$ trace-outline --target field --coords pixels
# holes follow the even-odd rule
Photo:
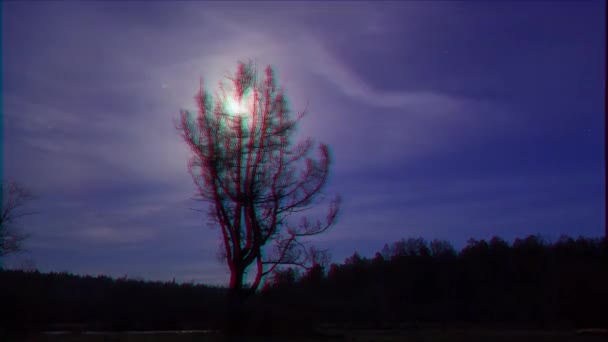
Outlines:
[[[302,341],[381,341],[442,342],[483,342],[487,341],[498,342],[544,342],[595,342],[606,341],[608,336],[605,331],[601,333],[587,332],[589,333],[554,331],[530,331],[464,330],[444,331],[432,330],[403,332],[399,331],[386,331],[377,330],[373,331],[334,331],[326,336],[294,338],[287,337],[279,338],[229,338],[215,333],[197,332],[162,332],[144,333],[140,332],[120,333],[86,333],[44,334],[28,337],[26,341],[36,342],[41,341],[57,342],[61,341],[76,342],[137,342],[150,341],[155,342],[184,341],[216,342],[231,341]]]

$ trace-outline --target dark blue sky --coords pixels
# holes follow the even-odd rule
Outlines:
[[[186,167],[188,151],[172,124],[181,108],[194,108],[193,97],[202,74],[211,87],[240,60],[251,58],[259,65],[273,64],[295,111],[310,109],[297,134],[330,144],[335,161],[327,194],[339,193],[345,198],[341,218],[332,231],[315,239],[321,247],[330,249],[337,263],[357,250],[370,256],[384,245],[404,237],[444,238],[460,249],[469,238],[503,237],[508,240],[538,233],[552,240],[562,235],[602,236],[604,229],[604,155],[605,1],[594,1],[492,2],[344,2],[324,3],[100,2],[2,3],[4,176],[25,183],[40,198],[30,206],[41,214],[23,220],[20,227],[32,235],[25,246],[30,252],[4,260],[12,268],[31,261],[41,270],[139,277],[222,284],[228,280],[227,269],[216,260],[219,232],[206,228],[204,215],[188,209],[202,205],[189,199],[196,191]]]

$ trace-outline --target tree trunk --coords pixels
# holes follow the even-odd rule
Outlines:
[[[225,332],[230,335],[243,335],[245,324],[245,316],[243,310],[243,306],[245,298],[245,293],[243,286],[244,270],[236,267],[231,272],[231,276],[230,287],[228,297],[228,307],[227,318],[225,328]]]

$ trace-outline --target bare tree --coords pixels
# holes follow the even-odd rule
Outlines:
[[[28,190],[21,185],[14,181],[0,184],[2,197],[0,212],[0,257],[4,256],[8,254],[17,252],[22,250],[22,243],[29,235],[18,232],[14,226],[15,222],[22,217],[33,213],[22,211],[23,207],[34,198]]]
[[[316,265],[321,254],[318,250],[309,248],[303,239],[327,231],[335,222],[340,204],[339,195],[330,202],[328,212],[324,220],[310,220],[300,213],[311,208],[322,200],[321,192],[328,180],[330,165],[330,152],[327,145],[320,144],[318,159],[310,157],[313,145],[310,139],[298,144],[292,144],[291,137],[304,112],[291,120],[284,90],[277,87],[272,67],[266,67],[263,79],[259,79],[254,64],[239,62],[236,73],[224,76],[229,82],[220,82],[219,89],[212,98],[205,89],[202,80],[199,91],[195,97],[198,107],[197,115],[182,109],[178,128],[193,154],[188,166],[201,199],[208,202],[210,222],[222,232],[222,253],[231,271],[230,288],[236,293],[247,294],[256,290],[264,277],[282,265],[305,267]],[[251,266],[255,266],[255,277],[252,284],[246,284],[245,274]]]

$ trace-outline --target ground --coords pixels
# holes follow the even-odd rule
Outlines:
[[[529,341],[540,342],[602,342],[606,341],[608,336],[606,333],[590,332],[584,333],[557,331],[525,331],[469,330],[447,331],[443,332],[438,330],[413,331],[407,332],[375,330],[377,331],[335,331],[327,337],[305,338],[229,338],[213,333],[148,333],[144,334],[140,333],[77,334],[45,335],[31,336],[25,340],[31,342],[45,341],[52,342],[58,341],[77,342],[141,342],[146,341],[159,342],[188,341],[211,342],[236,341],[297,341],[301,342],[314,341],[382,341],[386,342],[399,341],[424,342],[483,342],[487,341],[498,342],[525,342]]]

